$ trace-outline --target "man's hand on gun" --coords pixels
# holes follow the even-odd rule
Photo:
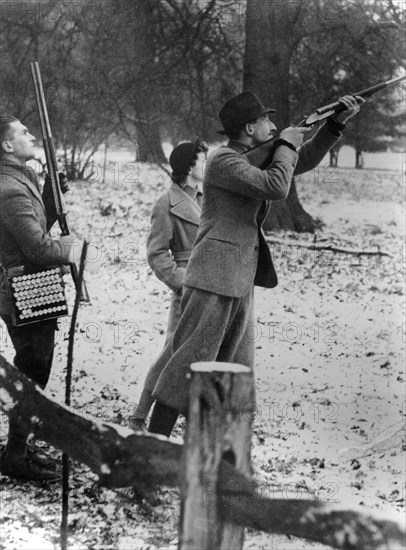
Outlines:
[[[338,122],[342,124],[346,123],[350,118],[354,116],[359,112],[361,104],[365,103],[365,99],[359,96],[345,95],[347,96],[340,97],[338,101],[345,107],[345,109],[333,115],[332,118]]]
[[[85,270],[92,274],[98,273],[101,267],[102,261],[102,252],[100,247],[93,243],[88,243],[87,248],[85,264]],[[69,256],[70,263],[80,264],[80,263],[84,241],[73,234],[70,234],[65,236],[61,236],[60,240],[63,245],[70,247],[70,258]]]
[[[304,141],[311,130],[311,128],[303,127],[287,127],[280,133],[279,138],[293,145],[297,150],[301,146]]]
[[[67,193],[70,189],[69,182],[67,177],[63,172],[59,172],[58,175],[59,185],[60,189],[63,194]],[[44,191],[49,188],[50,193],[51,191],[51,179],[48,173],[45,175],[44,186]]]
[[[339,98],[339,103],[343,105],[344,109],[331,116],[332,119],[341,124],[343,124],[358,113],[361,105],[365,102],[365,99],[360,96],[347,95]],[[282,131],[279,137],[295,146],[297,150],[306,138],[308,133],[312,131],[312,127],[299,126],[297,127],[289,127],[283,130]]]

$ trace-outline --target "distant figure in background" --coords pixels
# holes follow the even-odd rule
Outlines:
[[[180,305],[183,281],[187,263],[197,234],[201,209],[202,193],[203,165],[208,149],[206,142],[198,140],[194,143],[189,141],[178,144],[173,150],[170,156],[169,161],[172,171],[172,184],[167,192],[159,198],[153,208],[151,220],[151,227],[147,242],[147,261],[157,277],[169,287],[173,292],[169,315],[166,340],[162,351],[149,370],[140,399],[139,403],[130,419],[129,427],[135,430],[141,430],[154,400],[151,395],[156,382],[162,370],[172,355],[172,336],[180,316]]]

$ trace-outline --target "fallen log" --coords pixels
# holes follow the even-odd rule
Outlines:
[[[278,244],[284,246],[291,246],[309,249],[310,250],[318,251],[322,250],[329,251],[335,253],[340,253],[353,255],[360,256],[384,256],[392,258],[394,257],[391,254],[377,250],[378,251],[368,250],[363,250],[339,247],[330,244],[322,245],[316,242],[312,243],[301,241],[287,240],[275,237],[266,237],[267,244]]]
[[[50,399],[36,386],[0,355],[0,409],[7,414],[19,403],[22,417],[30,423],[34,434],[70,455],[72,459],[82,462],[98,475],[101,483],[107,487],[122,487],[135,486],[142,491],[148,491],[158,483],[170,486],[180,485],[184,475],[182,464],[182,445],[174,443],[163,437],[139,434],[115,424],[89,420],[71,409]],[[405,528],[403,516],[396,518],[362,508],[350,508],[344,505],[326,504],[310,499],[265,498],[257,493],[254,482],[223,460],[221,464],[219,485],[212,489],[217,491],[221,500],[221,514],[225,520],[271,533],[287,534],[323,543],[337,549],[401,550],[405,548]]]

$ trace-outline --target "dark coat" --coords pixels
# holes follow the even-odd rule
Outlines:
[[[0,167],[0,259],[5,268],[24,264],[45,265],[60,265],[69,263],[70,246],[64,246],[58,241],[51,238],[48,231],[55,218],[51,208],[47,209],[44,203],[38,178],[32,169],[5,161],[1,161]],[[10,305],[4,284],[3,275],[0,271],[0,314],[10,314]]]
[[[314,168],[339,138],[323,126],[315,136],[304,144],[298,153],[283,145],[276,148],[272,161],[264,171],[251,164],[247,156],[242,154],[247,149],[243,144],[232,140],[212,153],[208,159],[204,181],[203,200],[200,228],[185,276],[184,284],[193,287],[231,297],[242,297],[248,293],[253,284],[269,288],[276,286],[277,278],[270,252],[261,227],[270,206],[270,201],[286,199],[293,175],[308,171]]]

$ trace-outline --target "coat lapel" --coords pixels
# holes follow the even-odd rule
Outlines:
[[[172,214],[188,222],[199,225],[201,210],[198,204],[185,192],[176,184],[172,184],[169,190],[170,207]]]

